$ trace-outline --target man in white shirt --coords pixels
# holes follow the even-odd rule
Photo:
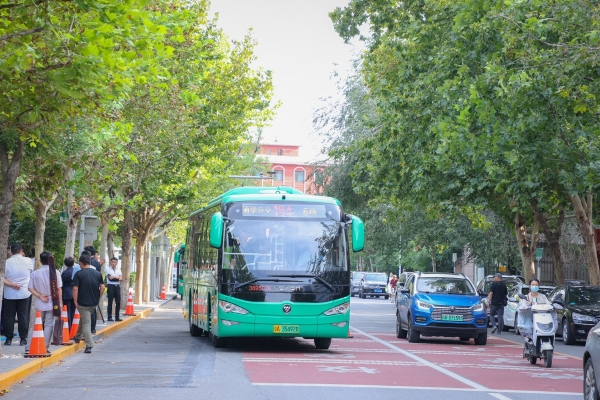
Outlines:
[[[40,311],[44,328],[44,338],[47,351],[50,352],[49,348],[50,346],[54,324],[53,305],[50,284],[50,274],[48,260],[52,254],[48,252],[44,252],[40,254],[41,268],[32,272],[30,276],[28,287],[30,292],[36,297],[35,302],[35,309]],[[57,273],[56,276],[58,292],[58,299],[62,300],[62,283],[61,274]],[[29,328],[28,341],[25,351],[27,354],[33,335],[33,326]],[[58,307],[62,309],[62,304]]]
[[[113,299],[115,302],[115,321],[121,321],[121,318],[119,317],[120,307],[120,283],[122,280],[122,274],[120,268],[117,267],[118,259],[114,257],[112,257],[106,270],[108,303],[107,316],[108,314],[108,321],[113,321],[112,314]]]
[[[23,256],[23,247],[19,244],[13,244],[11,247],[11,257],[6,260],[5,274],[4,279],[3,313],[4,318],[2,322],[3,326],[3,331],[6,337],[5,345],[11,345],[14,334],[14,330],[15,316],[18,315],[18,331],[21,345],[27,345],[27,334],[29,326],[29,313],[31,297],[28,287],[30,276],[32,269],[30,259]]]

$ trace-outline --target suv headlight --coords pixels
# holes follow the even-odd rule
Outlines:
[[[479,311],[483,311],[484,309],[484,304],[481,302],[479,302],[471,307],[472,311],[478,312]]]
[[[433,307],[431,304],[418,300],[417,299],[416,305],[417,303],[417,307],[424,309],[429,310]]]
[[[350,303],[346,302],[346,303],[341,304],[330,309],[324,312],[324,314],[328,316],[332,315],[341,314],[345,314],[348,312]]]
[[[581,314],[573,312],[572,314],[573,320],[576,320],[584,322],[596,322],[596,318],[591,316]]]
[[[248,314],[248,310],[245,309],[234,304],[224,301],[219,301],[219,307],[226,313],[230,313],[244,314]]]

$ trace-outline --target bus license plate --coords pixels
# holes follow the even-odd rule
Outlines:
[[[446,314],[442,314],[442,320],[449,321],[463,321],[463,315]]]
[[[274,325],[273,330],[274,333],[292,334],[296,334],[299,333],[299,325]]]
[[[376,293],[380,293],[383,291],[380,289],[375,289],[374,292]]]

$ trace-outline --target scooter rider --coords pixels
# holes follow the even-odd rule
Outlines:
[[[540,283],[537,279],[534,278],[529,281],[529,285],[530,291],[527,296],[526,300],[530,305],[535,304],[550,304],[550,303],[545,295],[541,293],[539,293],[539,289]]]

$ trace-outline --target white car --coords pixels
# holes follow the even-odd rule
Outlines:
[[[524,298],[528,294],[530,290],[528,285],[520,283],[514,286],[508,293],[508,302],[504,309],[504,314],[503,318],[504,324],[503,330],[508,332],[510,328],[514,328],[517,335],[519,332],[516,323],[518,317],[517,313],[517,309],[519,302],[516,298],[517,294],[520,298]],[[539,292],[547,296],[554,288],[554,286],[540,286]]]

